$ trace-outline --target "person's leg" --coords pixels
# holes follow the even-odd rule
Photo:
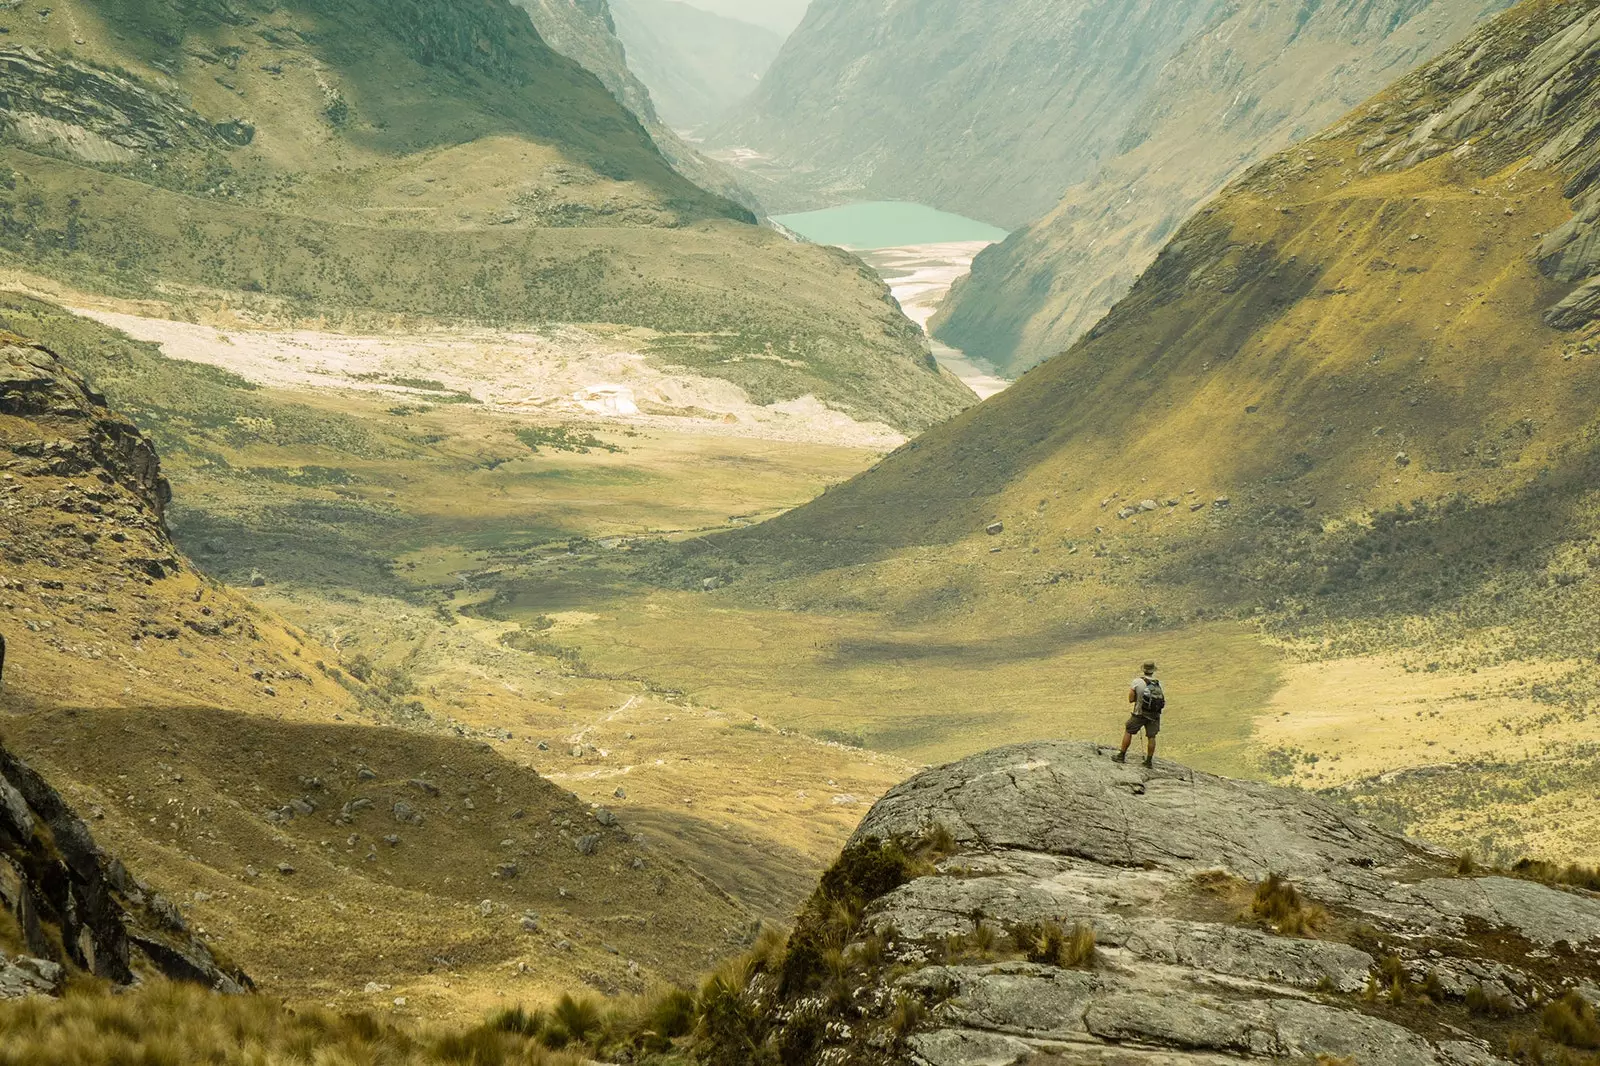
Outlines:
[[[1126,730],[1122,739],[1120,751],[1116,757],[1117,761],[1125,761],[1127,752],[1132,744],[1133,738],[1133,733]]]

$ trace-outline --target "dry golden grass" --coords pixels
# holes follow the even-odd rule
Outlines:
[[[313,1007],[292,1008],[266,996],[223,997],[188,986],[157,984],[135,993],[118,995],[86,988],[59,1000],[33,999],[0,1003],[0,1062],[10,1066],[114,1066],[188,1066],[201,1062],[236,1062],[276,1066],[579,1066],[582,1056],[550,1051],[541,1044],[487,1026],[456,1032],[381,1020],[368,1013],[340,1013]]]
[[[1267,925],[1280,935],[1294,937],[1314,937],[1328,918],[1326,910],[1319,905],[1305,899],[1294,885],[1276,874],[1272,874],[1257,885],[1251,905],[1251,913],[1255,919]]]

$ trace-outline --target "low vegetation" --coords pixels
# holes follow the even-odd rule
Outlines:
[[[199,1062],[250,1062],[262,1066],[558,1066],[578,1066],[582,1059],[491,1024],[456,1033],[377,1018],[369,1013],[342,1014],[316,1007],[291,1007],[263,996],[223,997],[195,987],[158,983],[133,994],[113,995],[97,985],[80,986],[60,1000],[34,999],[0,1002],[0,1065],[31,1066],[46,1062],[72,1063],[76,1066],[186,1066]]]
[[[1490,875],[1511,876],[1551,886],[1576,888],[1592,892],[1600,892],[1600,867],[1574,863],[1557,863],[1546,860],[1525,857],[1507,865],[1480,863],[1471,852],[1463,852],[1456,860],[1456,872],[1463,876],[1485,876]]]
[[[592,433],[566,426],[540,426],[521,429],[515,434],[518,440],[536,453],[544,449],[552,451],[585,454],[595,451],[618,453],[624,451],[621,447],[604,441]]]
[[[1070,931],[1057,921],[1016,925],[1011,930],[1011,935],[1019,951],[1031,962],[1053,965],[1063,968],[1092,968],[1097,960],[1095,931],[1091,927],[1081,923],[1074,924]]]
[[[1325,908],[1305,899],[1297,888],[1275,872],[1257,886],[1251,905],[1252,916],[1281,935],[1295,937],[1313,937],[1328,918]]]

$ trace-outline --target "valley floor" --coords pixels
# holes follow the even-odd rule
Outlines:
[[[1144,657],[1158,658],[1175,695],[1162,753],[1211,771],[1354,789],[1376,810],[1447,842],[1576,856],[1583,848],[1562,830],[1595,810],[1518,812],[1513,792],[1471,806],[1414,803],[1380,777],[1445,762],[1533,757],[1562,731],[1528,689],[1563,663],[1428,672],[1402,654],[1311,657],[1236,621],[1140,632],[1098,621],[1081,596],[1035,612],[927,602],[919,611],[725,587],[713,553],[688,566],[661,546],[758,521],[798,505],[872,465],[900,438],[820,407],[754,405],[729,386],[665,368],[637,354],[640,337],[575,326],[541,333],[264,330],[217,311],[203,322],[170,322],[142,308],[71,301],[92,324],[13,296],[9,327],[53,342],[124,335],[159,345],[166,358],[136,344],[83,369],[154,434],[177,494],[170,519],[181,548],[208,573],[284,618],[339,659],[322,667],[360,678],[361,722],[436,738],[467,738],[616,817],[710,883],[748,923],[785,921],[876,797],[915,768],[1027,737],[1119,738],[1127,681]],[[38,665],[43,647],[25,630],[13,644],[11,691],[32,695],[37,715],[8,732],[70,780],[69,797],[107,810],[105,837],[152,872],[275,992],[319,1001],[395,1004],[433,1015],[481,1010],[514,971],[528,996],[579,976],[599,987],[628,988],[628,971],[605,954],[605,917],[554,897],[545,918],[580,943],[569,961],[462,927],[472,887],[386,885],[397,920],[373,927],[373,936],[411,937],[410,914],[446,906],[454,916],[431,927],[441,940],[476,945],[448,963],[410,957],[381,972],[361,960],[376,952],[339,951],[341,906],[374,890],[344,866],[335,840],[320,896],[235,887],[248,842],[188,844],[115,797],[165,795],[192,756],[113,747],[91,762],[62,757],[48,695],[71,681]],[[650,972],[679,979],[716,959],[686,942],[662,948]],[[233,913],[242,896],[296,934],[269,942]],[[1017,605],[1045,595],[1022,560],[1010,576]],[[286,716],[308,729],[333,723],[333,711],[308,705]],[[199,686],[197,703],[227,705],[225,690]],[[219,718],[204,728],[219,737],[239,725]],[[89,728],[144,728],[111,716]],[[722,939],[730,952],[749,934],[733,927]],[[301,944],[326,960],[308,971]]]

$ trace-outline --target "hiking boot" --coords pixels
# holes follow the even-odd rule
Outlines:
[[[1126,752],[1119,752],[1112,757],[1112,761],[1119,763],[1126,763]]]
[[[1146,756],[1143,762],[1143,766],[1148,769],[1153,769],[1154,763],[1154,756]]]

